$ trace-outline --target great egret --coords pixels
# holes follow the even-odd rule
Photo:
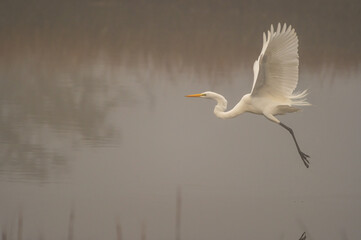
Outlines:
[[[307,90],[299,93],[293,93],[298,83],[298,67],[299,63],[298,54],[298,40],[296,32],[292,27],[285,24],[283,26],[279,23],[276,31],[274,31],[273,24],[267,34],[263,33],[263,47],[260,55],[253,65],[254,77],[253,85],[251,93],[244,95],[240,101],[233,109],[226,111],[227,107],[227,100],[221,95],[217,93],[209,91],[198,94],[187,95],[186,97],[196,97],[212,99],[218,101],[214,109],[214,113],[218,118],[226,119],[235,117],[245,112],[249,112],[257,114],[262,114],[268,119],[278,124],[287,130],[292,136],[302,160],[306,167],[309,168],[309,156],[301,151],[294,134],[293,130],[280,121],[274,116],[298,111],[299,109],[294,106],[305,106],[310,105],[306,100]]]

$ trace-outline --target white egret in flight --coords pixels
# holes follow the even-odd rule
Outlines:
[[[301,151],[294,134],[293,130],[275,117],[275,115],[279,115],[296,112],[301,109],[294,107],[311,105],[306,100],[307,90],[299,93],[293,93],[298,83],[298,68],[299,64],[298,53],[298,39],[295,30],[290,26],[278,24],[276,32],[272,25],[267,34],[263,33],[263,47],[260,55],[254,63],[253,69],[254,73],[254,79],[251,93],[244,95],[240,101],[233,109],[226,111],[227,107],[227,101],[222,95],[209,91],[198,94],[187,95],[186,97],[196,97],[214,99],[217,103],[214,109],[214,113],[218,118],[226,119],[235,117],[245,112],[249,112],[257,114],[262,114],[268,119],[278,124],[287,130],[292,136],[297,148],[298,152],[306,167],[309,168],[309,156]]]

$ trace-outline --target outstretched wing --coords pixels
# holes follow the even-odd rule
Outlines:
[[[298,39],[295,30],[290,26],[287,27],[285,23],[283,27],[279,23],[276,32],[275,32],[272,25],[270,31],[268,31],[267,38],[265,32],[263,35],[263,45],[261,53],[259,57],[255,62],[253,67],[254,73],[254,80],[251,95],[254,96],[271,96],[285,98],[291,97],[293,92],[297,85],[298,79],[298,67],[299,63],[298,56]]]

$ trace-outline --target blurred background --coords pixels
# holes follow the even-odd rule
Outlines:
[[[0,227],[2,239],[84,239],[174,239],[179,240],[224,239],[298,239],[305,230],[309,239],[361,239],[361,110],[361,62],[359,57],[361,48],[361,1],[297,1],[167,0],[82,1],[26,0],[12,1],[2,0],[0,6]],[[260,116],[246,114],[230,120],[217,119],[213,114],[214,102],[201,99],[185,99],[184,95],[210,90],[225,95],[231,108],[251,89],[253,78],[252,67],[262,48],[262,33],[278,22],[292,24],[299,37],[300,72],[298,90],[309,89],[308,99],[313,105],[296,114],[281,116],[281,120],[293,128],[303,151],[311,156],[311,168],[305,169],[288,132]]]

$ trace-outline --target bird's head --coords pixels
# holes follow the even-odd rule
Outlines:
[[[203,98],[216,100],[217,104],[214,109],[214,113],[215,113],[217,117],[224,118],[224,116],[223,112],[226,110],[227,106],[227,100],[221,95],[217,93],[209,91],[208,91],[198,94],[187,95],[186,97],[198,97]]]
[[[213,92],[207,91],[199,94],[193,94],[185,96],[186,97],[193,97],[208,98],[214,99],[219,95]]]

